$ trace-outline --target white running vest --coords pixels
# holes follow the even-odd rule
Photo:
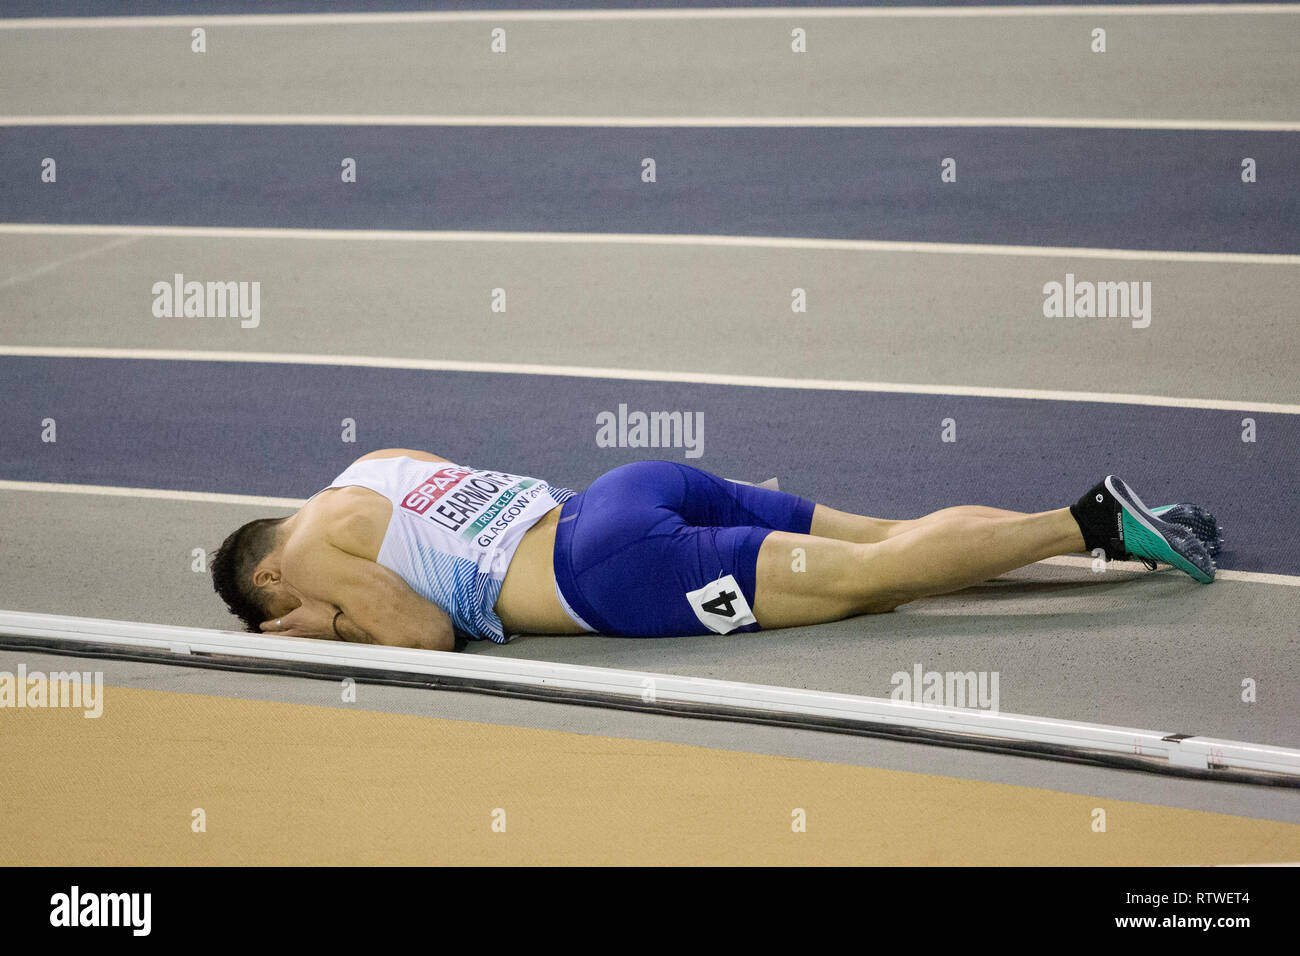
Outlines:
[[[508,566],[525,532],[554,507],[575,494],[572,490],[553,487],[540,479],[465,467],[450,463],[422,461],[404,456],[355,462],[327,487],[361,486],[385,495],[394,509],[376,562],[398,574],[415,591],[444,610],[458,630],[472,637],[505,644],[509,639],[494,609]]]

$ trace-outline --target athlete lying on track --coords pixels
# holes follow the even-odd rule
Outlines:
[[[252,521],[231,534],[211,561],[215,589],[250,631],[441,650],[458,646],[457,637],[505,642],[515,634],[690,635],[809,625],[889,610],[922,597],[955,591],[1044,558],[1102,548],[1107,559],[1163,560],[1205,584],[1213,579],[1220,532],[1212,516],[1192,504],[1149,510],[1120,479],[1110,476],[1069,507],[1030,515],[980,506],[951,507],[915,520],[886,520],[841,512],[788,493],[736,483],[677,462],[643,461],[616,467],[579,494],[533,478],[463,467],[426,452],[389,448],[363,456],[290,517]]]

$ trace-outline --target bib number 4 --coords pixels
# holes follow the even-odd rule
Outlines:
[[[756,621],[740,587],[733,575],[726,575],[695,591],[687,592],[686,597],[694,612],[701,622],[714,633],[725,634]]]

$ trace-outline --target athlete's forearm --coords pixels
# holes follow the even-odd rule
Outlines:
[[[438,606],[415,594],[403,585],[403,592],[392,594],[392,599],[373,604],[369,601],[348,610],[339,617],[340,635],[349,634],[344,639],[380,645],[444,651],[454,649],[454,632],[449,618]],[[352,614],[361,621],[353,619]]]
[[[344,641],[359,643],[378,643],[371,635],[350,619],[343,612],[336,617],[334,624],[335,636]]]

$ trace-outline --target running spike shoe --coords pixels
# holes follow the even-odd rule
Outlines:
[[[1186,525],[1173,523],[1156,516],[1120,478],[1110,475],[1081,498],[1070,510],[1082,530],[1088,549],[1103,547],[1108,559],[1139,559],[1152,569],[1157,561],[1169,564],[1202,583],[1211,583],[1215,574],[1215,563],[1205,543]]]

